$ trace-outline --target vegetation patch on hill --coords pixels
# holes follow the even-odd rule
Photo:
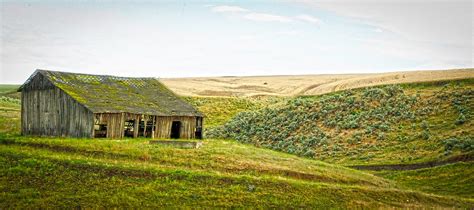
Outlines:
[[[321,96],[299,97],[289,100],[284,105],[239,113],[224,125],[208,131],[208,136],[214,138],[229,138],[263,147],[327,161],[348,164],[400,163],[419,162],[442,158],[447,156],[473,152],[474,148],[472,117],[474,105],[474,79],[402,85],[392,85],[337,92]]]

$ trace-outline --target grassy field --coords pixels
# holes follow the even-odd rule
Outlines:
[[[468,199],[434,195],[398,188],[395,183],[366,173],[296,156],[242,144],[232,141],[206,140],[203,147],[199,149],[179,149],[163,146],[151,145],[145,140],[111,140],[61,139],[10,137],[0,141],[0,188],[2,192],[0,203],[1,208],[58,207],[118,207],[203,206],[226,207],[276,207],[280,208],[313,207],[333,207],[337,208],[358,207],[421,207],[474,207],[474,202]]]
[[[10,85],[0,84],[0,97],[7,97],[12,98],[19,99],[20,95],[16,90],[21,86],[19,85]]]
[[[377,175],[394,181],[401,186],[403,186],[407,189],[417,189],[425,192],[437,194],[454,196],[459,197],[474,198],[474,162],[469,162],[467,163],[461,162],[458,163],[430,168],[408,171],[391,171],[373,172]]]
[[[389,127],[383,141],[377,140],[377,129],[367,139],[364,132],[359,143],[351,140],[358,130],[367,130],[367,127],[350,128],[350,121],[338,120],[342,123],[321,130],[330,134],[339,127],[340,137],[328,142],[328,149],[318,148],[314,150],[320,155],[303,157],[267,149],[265,145],[243,143],[233,140],[205,140],[202,149],[181,149],[150,144],[146,139],[104,140],[25,137],[19,136],[19,100],[6,94],[0,101],[0,208],[141,207],[219,207],[330,208],[383,208],[392,207],[453,208],[474,208],[474,171],[473,163],[457,163],[431,168],[408,171],[360,171],[347,168],[340,165],[394,163],[412,163],[447,158],[461,154],[469,154],[472,138],[472,99],[473,79],[447,82],[404,84],[393,90],[392,100],[381,98],[394,110],[415,115],[415,119],[395,118],[389,114],[383,118]],[[312,103],[346,93],[338,92],[327,95],[310,97],[189,97],[185,98],[207,115],[206,124],[212,131],[232,120],[238,119],[241,112],[261,113],[261,110],[275,110],[299,113],[312,113],[303,107],[313,107]],[[367,111],[346,106],[344,110],[332,109],[345,119],[354,114]],[[367,89],[356,90],[345,99],[365,92],[376,95],[378,88],[391,94],[383,86],[371,90]],[[398,106],[409,101],[413,95],[418,99],[411,108]],[[298,122],[303,115],[283,116],[288,122]],[[347,102],[337,100],[324,103],[343,105]],[[370,126],[373,121],[360,121]],[[329,115],[322,119],[332,119],[335,115]],[[245,128],[245,121],[240,121],[241,128]],[[319,159],[337,164],[326,163],[314,159]],[[424,133],[428,133],[428,139],[423,138]],[[6,87],[4,93],[11,93]],[[417,115],[420,109],[424,115]],[[319,136],[313,130],[312,135]],[[357,97],[352,103],[357,104]]]

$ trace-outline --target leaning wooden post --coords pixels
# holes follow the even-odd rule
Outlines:
[[[151,138],[154,139],[155,137],[155,120],[156,116],[153,116],[152,119],[152,127]]]
[[[146,137],[147,123],[147,117],[149,116],[145,115],[144,118],[144,127],[143,136]]]
[[[138,119],[140,119],[138,115],[135,116],[134,126],[133,137],[136,138],[138,137],[138,133],[139,125],[140,120]]]
[[[125,113],[121,113],[120,129],[120,138],[122,139],[124,138],[124,134],[125,118]]]

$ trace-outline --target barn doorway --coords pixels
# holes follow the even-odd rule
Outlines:
[[[170,137],[176,139],[180,138],[180,136],[181,122],[179,121],[173,121],[172,124],[171,129],[171,133]]]

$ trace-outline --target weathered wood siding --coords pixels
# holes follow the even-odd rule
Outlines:
[[[170,138],[171,134],[171,130],[172,122],[175,121],[180,121],[181,123],[180,134],[180,138],[186,139],[195,138],[196,118],[197,117],[177,116],[158,116],[156,121],[156,125],[155,138]]]
[[[115,138],[115,139],[119,138],[123,138],[124,134],[124,124],[126,119],[125,118],[125,113],[97,113],[99,114],[94,114],[96,120],[97,118],[100,124],[106,124],[107,126],[107,138]],[[131,114],[127,114],[128,117]]]
[[[181,121],[180,134],[180,138],[186,139],[195,138],[196,121],[196,117],[188,117],[156,116],[151,116],[151,119],[155,121],[155,131],[147,131],[153,133],[152,138],[170,138],[171,134],[171,127],[173,121]],[[150,116],[137,114],[123,113],[100,113],[94,114],[96,121],[100,124],[107,124],[107,138],[124,138],[124,122],[127,120],[134,120],[137,122],[145,118],[150,120]],[[138,123],[135,123],[134,136],[135,137],[139,136],[138,129]]]
[[[51,83],[40,74],[37,74],[22,90],[21,118],[22,132],[23,135],[54,136],[85,137],[92,137],[93,125],[93,113],[76,101],[62,90],[58,88]]]

